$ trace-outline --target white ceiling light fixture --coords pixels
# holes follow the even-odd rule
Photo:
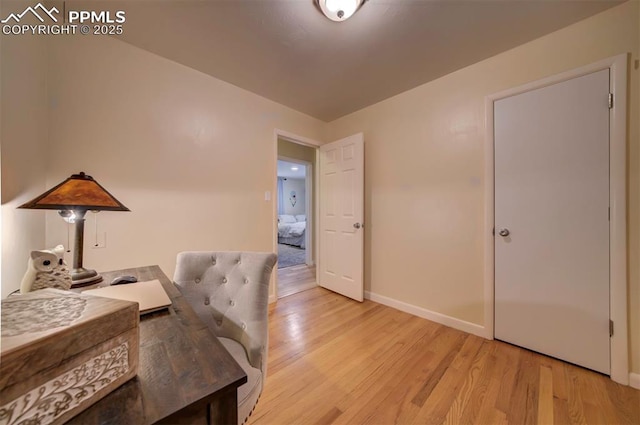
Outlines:
[[[340,22],[345,21],[355,13],[367,0],[315,0],[320,9],[326,17],[333,21]]]
[[[292,166],[291,169],[293,171],[297,171],[299,168],[296,166]]]

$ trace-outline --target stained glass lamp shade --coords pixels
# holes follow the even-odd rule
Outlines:
[[[73,211],[75,226],[74,248],[72,276],[73,287],[92,284],[102,281],[102,277],[94,271],[83,267],[83,251],[85,215],[88,210],[95,211],[131,211],[119,201],[90,176],[82,172],[71,176],[61,183],[18,208],[31,209],[47,209],[58,210],[61,216],[69,217]]]

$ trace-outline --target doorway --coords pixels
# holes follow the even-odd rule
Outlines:
[[[277,143],[277,181],[276,192],[277,228],[276,241],[278,256],[277,289],[277,297],[282,298],[317,286],[316,281],[314,226],[315,191],[314,176],[316,157],[316,148],[299,143],[294,140],[279,137]]]

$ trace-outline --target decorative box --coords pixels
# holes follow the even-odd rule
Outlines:
[[[1,310],[0,383],[0,425],[25,424],[61,424],[78,414],[133,377],[137,374],[139,342],[139,320],[138,303],[98,297],[53,289],[45,289],[2,300]]]

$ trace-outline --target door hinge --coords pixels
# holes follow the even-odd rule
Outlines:
[[[609,322],[609,328],[610,336],[611,338],[614,334],[614,323],[611,319]]]
[[[613,93],[609,93],[608,96],[608,105],[609,109],[612,109],[613,107]]]

